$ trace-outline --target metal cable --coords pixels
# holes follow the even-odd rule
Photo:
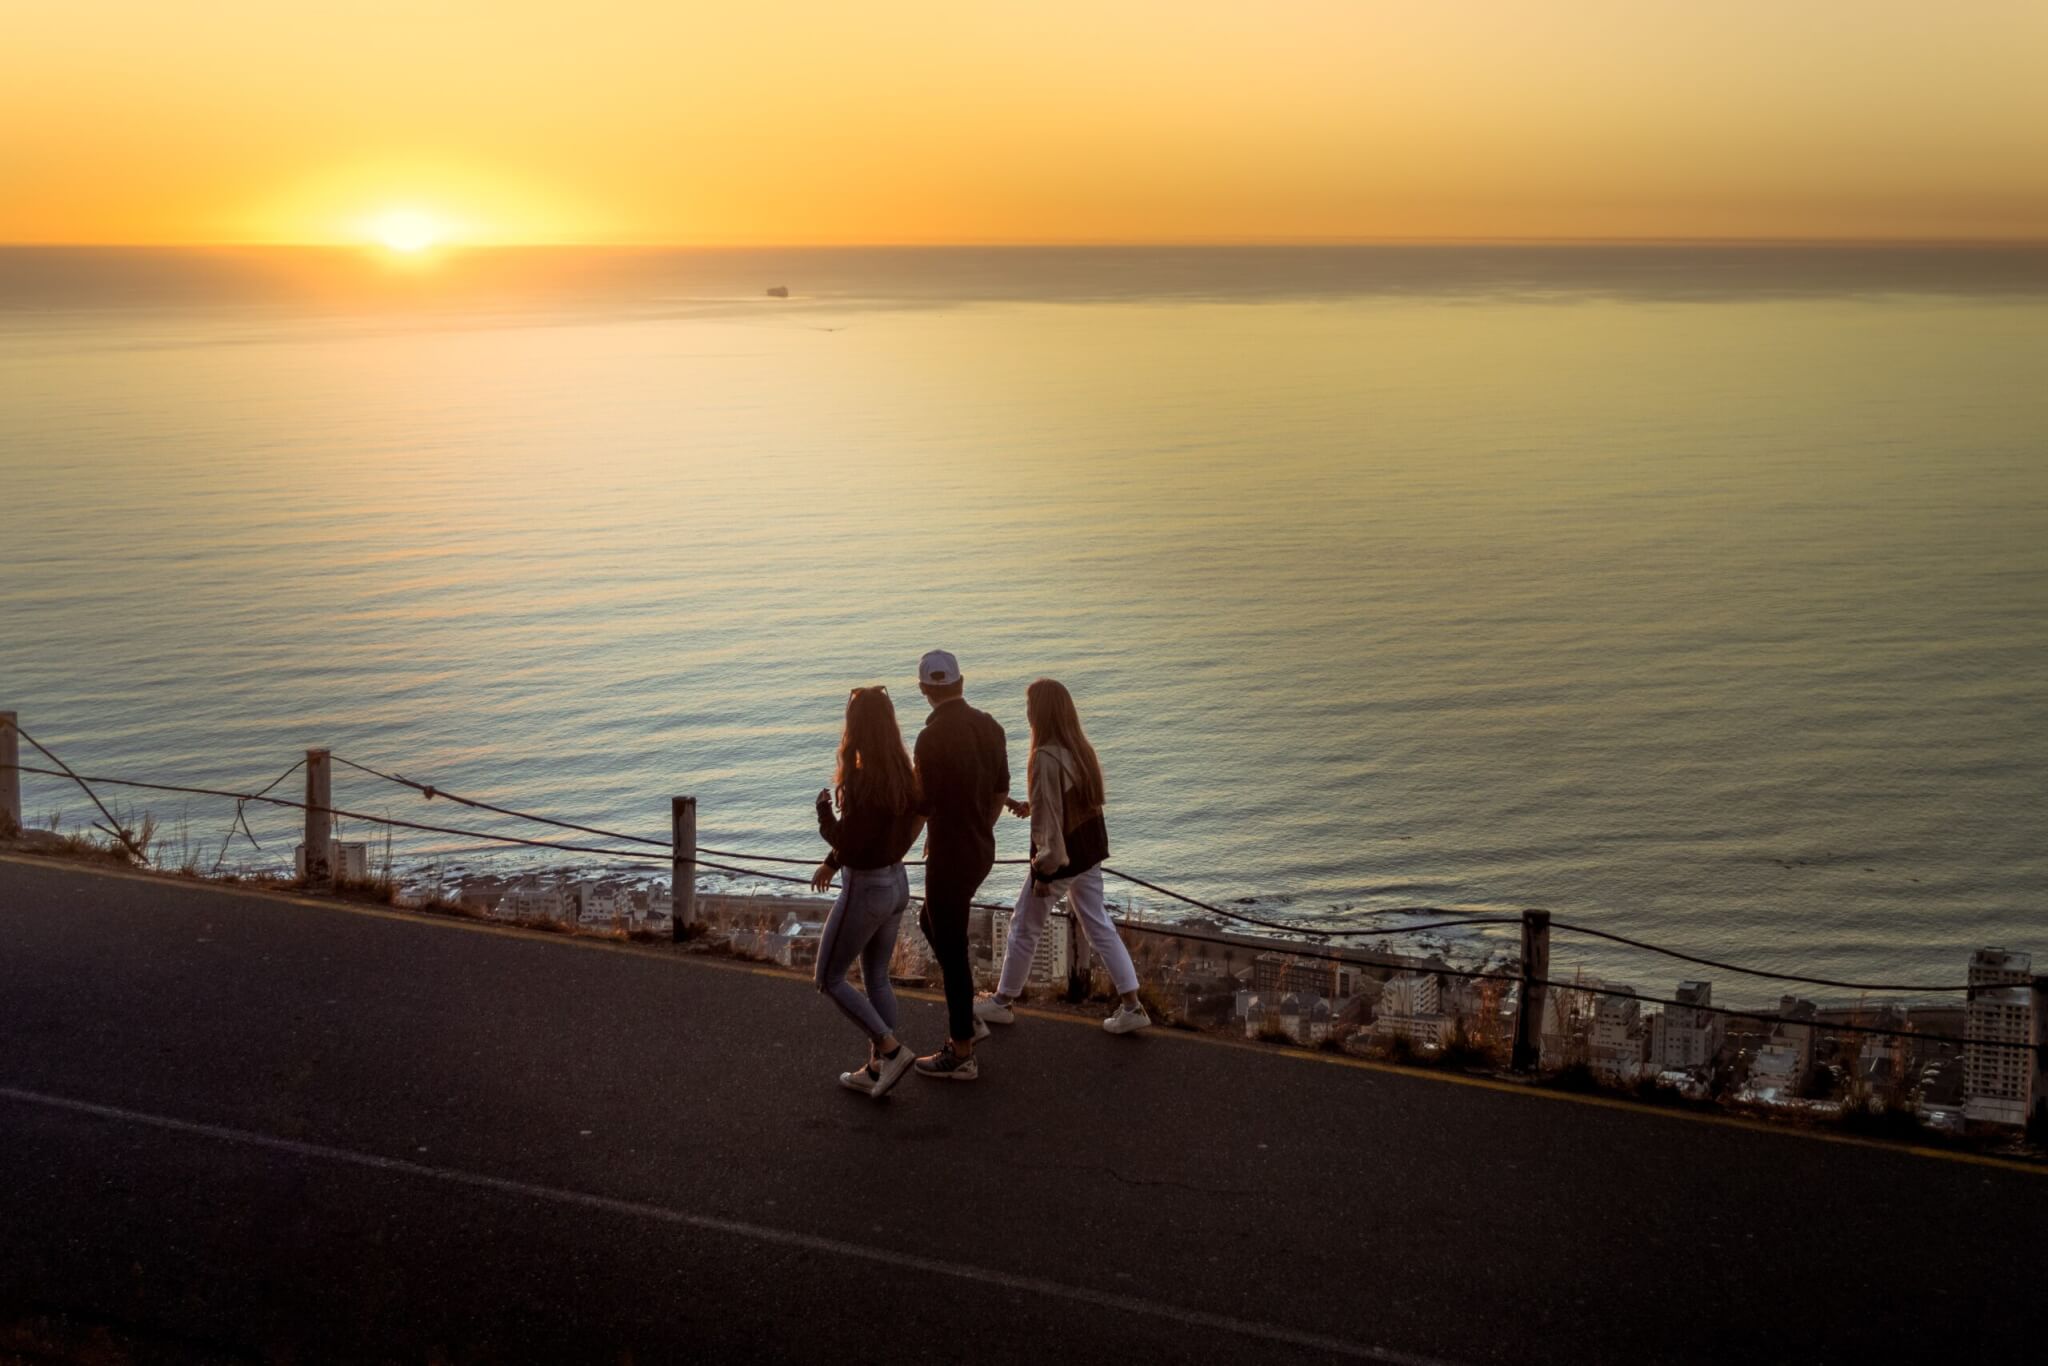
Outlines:
[[[1236,921],[1282,932],[1322,938],[1343,937],[1365,937],[1391,933],[1415,932],[1439,927],[1435,925],[1407,926],[1390,929],[1325,929],[1266,920],[1202,901],[1103,864],[1103,872],[1212,914]],[[1438,907],[1404,907],[1367,910],[1362,914],[1436,914],[1450,916],[1471,916],[1471,924],[1504,923],[1497,917],[1488,917],[1482,912],[1470,912]],[[1460,923],[1446,920],[1443,924]]]
[[[397,774],[388,773],[339,755],[330,755],[334,761],[373,777],[418,791],[429,800],[439,797],[467,806],[522,820],[665,849],[673,847],[673,842],[561,820],[465,797],[433,784],[422,783]],[[818,859],[746,852],[700,846],[700,852],[744,862],[762,862],[806,866],[814,865]],[[997,864],[1024,864],[1027,859],[999,859]],[[923,860],[905,860],[910,865],[922,864]]]
[[[238,828],[248,839],[252,846],[260,850],[262,847],[247,824],[245,814],[246,800],[237,799],[233,822],[223,841],[222,849],[211,872],[218,873]],[[252,799],[261,798],[305,765],[302,758],[295,762],[269,784],[252,795]]]
[[[81,777],[60,758],[21,727],[17,721],[9,722],[17,734],[57,766],[62,772],[48,775],[69,777],[85,792],[108,822],[107,828],[139,862],[146,862],[145,855],[88,784],[87,780]],[[17,772],[39,771],[17,766]]]
[[[671,854],[565,844],[369,815],[330,807],[334,815],[394,827],[518,846],[620,858],[672,858],[672,842],[563,821],[475,800],[334,755],[336,761],[376,778],[412,788],[427,797],[443,796],[465,806],[556,827],[671,850]],[[1390,908],[1365,912],[1371,915],[1419,911],[1459,916],[1426,924],[1365,929],[1326,929],[1268,920],[1203,901],[1104,864],[1103,872],[1226,920],[1320,940],[1416,933],[1442,928],[1518,923],[1520,918],[1450,911],[1446,908]],[[1720,971],[1841,990],[1934,994],[1991,990],[2008,984],[1947,985],[1858,983],[1746,967],[1675,950],[1609,932],[1555,920],[1551,928],[1618,943]],[[22,766],[19,771],[72,779],[87,793],[132,852],[134,847],[88,784],[94,783],[235,799],[239,818],[242,804],[253,800],[303,810],[306,804],[264,795],[300,766],[296,764],[258,794],[104,777],[82,777],[17,724],[15,730],[62,771]],[[696,859],[676,861],[737,877],[749,877],[807,886],[810,879]],[[700,852],[742,861],[808,864],[811,860],[700,847]],[[971,903],[978,909],[1009,910],[993,903]],[[1147,929],[1142,922],[1118,922]],[[1028,860],[998,860],[1009,865]]]
[[[1689,954],[1609,932],[1553,920],[1550,928],[1610,941],[1702,966],[1743,975],[1844,990],[1909,993],[1975,992],[2013,984],[1977,984],[1951,985],[1855,983],[1745,967]]]
[[[535,840],[490,832],[425,824],[329,806],[323,809],[336,816],[422,832],[449,835],[511,845],[619,858],[640,858],[670,861],[670,854],[649,851],[612,849]],[[255,801],[300,810],[312,809],[306,803],[280,798],[218,789],[95,776],[79,779],[73,774],[22,765],[20,771],[51,776],[70,776],[80,781],[158,791],[217,797],[242,801]],[[706,861],[685,859],[686,863],[737,876],[753,876],[793,882],[808,882],[801,879]]]
[[[418,791],[428,800],[438,797],[469,807],[532,822],[613,839],[665,848],[673,847],[671,842],[562,820],[519,811],[459,795],[440,787],[382,771],[335,754],[329,754],[333,761],[373,777]]]
[[[466,806],[514,818],[598,836],[672,849],[673,842],[557,819],[473,799],[393,773],[386,772],[339,755],[331,755],[334,761],[373,777],[418,791],[429,800],[439,796]],[[1320,929],[1265,920],[1204,902],[1104,865],[1105,872],[1194,907],[1237,922],[1288,933],[1323,938],[1380,934],[1386,931],[1370,930]],[[815,860],[779,855],[761,854],[699,846],[699,852],[737,861],[810,866]],[[1028,864],[1029,859],[1001,859],[995,864],[1012,866]],[[1441,914],[1464,914],[1440,908],[1415,908]],[[774,879],[809,884],[807,879],[785,877]],[[922,865],[925,860],[905,860],[908,866]],[[1390,910],[1368,912],[1374,914],[1394,913]]]

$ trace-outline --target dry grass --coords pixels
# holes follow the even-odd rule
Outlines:
[[[1141,982],[1138,993],[1141,1006],[1157,1024],[1172,1024],[1177,1014],[1164,998],[1151,987]]]
[[[1503,1060],[1484,1046],[1474,1041],[1460,1029],[1448,1044],[1431,1059],[1434,1065],[1468,1071],[1489,1071],[1498,1070]]]
[[[9,843],[14,852],[56,859],[65,859],[127,867],[132,865],[132,860],[126,849],[119,844],[85,832],[57,832],[46,830],[28,830]]]
[[[0,1320],[0,1363],[66,1363],[70,1366],[131,1366],[145,1359],[136,1340],[116,1333],[104,1324],[84,1322],[67,1316],[39,1315]],[[185,1361],[200,1358],[167,1356],[163,1359]]]
[[[426,914],[481,921],[489,918],[485,909],[439,894],[417,902],[399,902],[401,908]]]
[[[362,902],[375,905],[392,905],[396,903],[398,889],[395,880],[386,873],[359,879],[337,878],[333,885],[332,894],[341,899]],[[302,889],[307,884],[300,882]]]

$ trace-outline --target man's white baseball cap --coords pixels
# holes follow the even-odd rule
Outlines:
[[[959,683],[963,680],[958,662],[952,653],[941,650],[927,652],[922,658],[919,667],[919,681],[922,686],[947,686]]]

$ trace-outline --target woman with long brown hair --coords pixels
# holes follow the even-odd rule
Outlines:
[[[1102,863],[1108,854],[1104,782],[1099,757],[1082,728],[1071,693],[1057,681],[1043,677],[1030,685],[1025,696],[1030,729],[1029,802],[1006,802],[1013,814],[1031,820],[1032,862],[1013,911],[996,993],[975,1001],[976,1018],[998,1024],[1014,1023],[1012,1006],[1023,990],[1049,914],[1062,896],[1079,919],[1092,948],[1105,965],[1121,998],[1118,1009],[1103,1022],[1105,1030],[1121,1034],[1148,1027],[1151,1022],[1140,1001],[1135,966],[1105,908]]]
[[[816,806],[819,829],[831,850],[813,874],[812,887],[822,893],[837,875],[842,888],[820,936],[815,982],[870,1039],[870,1053],[865,1066],[839,1075],[842,1085],[880,1098],[911,1068],[916,1055],[896,1038],[897,1007],[887,974],[910,889],[902,860],[922,829],[916,777],[885,687],[853,688],[847,706],[833,787],[819,791]],[[863,993],[845,979],[856,959],[861,965]]]

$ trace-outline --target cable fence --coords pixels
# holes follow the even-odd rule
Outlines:
[[[1151,970],[1150,990],[1176,994],[1177,1018],[1349,1050],[1362,1035],[1400,1052],[1505,1054],[1518,1071],[1584,1064],[1637,1079],[1718,1046],[1722,1026],[1737,1021],[1769,1031],[1774,1041],[1746,1061],[1783,1069],[1792,1039],[1791,1073],[1811,1089],[1814,1033],[1902,1043],[1924,1056],[1929,1048],[2044,1066],[2043,1016],[2048,1014],[2048,978],[2031,978],[2027,964],[1960,982],[1861,982],[1732,962],[1525,910],[1516,913],[1437,906],[1382,907],[1355,912],[1362,917],[1402,916],[1402,923],[1334,926],[1275,920],[1193,895],[1105,863],[1102,873],[1209,919],[1165,921],[1126,906],[1113,922]],[[331,882],[334,820],[470,841],[476,847],[530,850],[670,868],[670,933],[680,939],[698,926],[700,899],[707,917],[729,914],[751,922],[759,939],[790,936],[760,928],[789,899],[699,892],[698,875],[810,888],[813,878],[773,869],[816,866],[816,857],[699,845],[695,838],[695,799],[677,798],[672,836],[666,839],[520,810],[327,751],[314,750],[254,791],[79,772],[21,727],[13,713],[0,712],[0,828],[20,825],[19,774],[76,784],[103,818],[93,826],[135,862],[149,861],[136,833],[116,819],[97,787],[218,799],[234,803],[215,874],[237,836],[262,849],[246,817],[251,804],[305,812],[304,882],[315,887]],[[1776,1012],[1713,1005],[1702,982],[1681,984],[1681,997],[1658,997],[1598,979],[1561,980],[1549,972],[1549,935],[1554,931],[1737,976],[1829,991],[1960,998],[1969,1028],[1960,1034],[1916,1028],[1892,1005],[1873,1022],[1787,997]],[[590,837],[603,843],[538,838],[494,829],[412,820],[333,804],[330,765],[480,814]],[[1458,932],[1520,926],[1521,950],[1500,966],[1458,967],[1440,959],[1374,952],[1370,941],[1449,930]],[[1087,951],[1069,915],[1063,945],[1034,967],[1034,981],[1075,997]],[[302,769],[308,778],[304,801],[273,793]],[[20,763],[13,742],[17,734],[49,765]],[[2015,1029],[2012,1016],[2016,989],[2023,989],[2029,1018]],[[980,900],[973,909],[1004,918],[1013,907]],[[1640,1010],[1661,1008],[1650,1020],[1658,1041],[1647,1042]]]

